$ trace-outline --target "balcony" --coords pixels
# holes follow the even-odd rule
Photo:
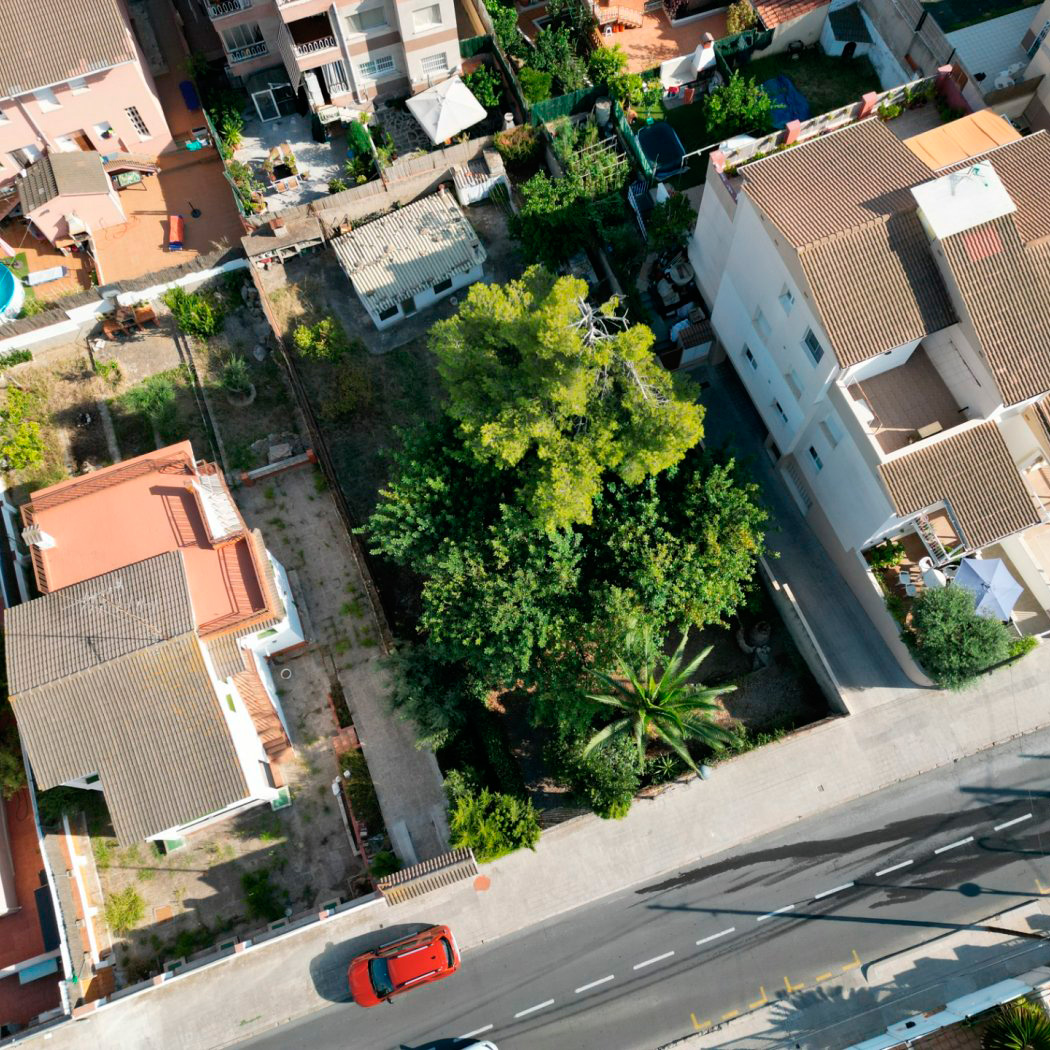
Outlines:
[[[268,46],[265,41],[260,41],[235,49],[229,52],[229,60],[231,64],[235,64],[255,59],[266,56],[269,52]]]
[[[902,365],[872,377],[854,382],[846,388],[853,401],[856,414],[885,456],[943,431],[947,431],[968,419],[967,409],[959,406],[924,347],[920,345]]]
[[[205,7],[209,18],[213,21],[241,11],[250,9],[252,5],[252,0],[216,0],[216,2],[205,3]]]
[[[291,50],[298,59],[310,58],[322,52],[337,49],[337,44],[328,14],[321,13],[298,20],[287,27],[291,40]]]

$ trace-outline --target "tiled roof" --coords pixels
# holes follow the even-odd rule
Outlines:
[[[100,153],[90,151],[48,153],[27,169],[25,177],[17,182],[19,198],[24,213],[28,213],[58,196],[69,194],[83,194],[110,193],[112,186],[103,166]]]
[[[147,648],[194,629],[194,620],[181,552],[173,551],[65,588],[47,596],[15,606],[4,614],[9,690],[16,695],[136,651]]]
[[[949,505],[964,534],[963,538],[968,549],[975,550],[1042,521],[996,423],[986,422],[920,448],[908,451],[880,465],[879,469],[898,514],[905,517],[944,501]]]
[[[829,0],[753,0],[753,5],[758,12],[767,28],[772,28],[779,24],[791,21],[804,15],[817,8],[828,5]]]
[[[3,45],[0,49],[0,96],[13,96],[90,74],[136,58],[117,0],[3,0]]]
[[[332,240],[339,261],[358,293],[370,301],[374,309],[381,311],[397,305],[412,296],[459,273],[464,273],[484,262],[487,256],[477,234],[455,201],[447,193],[439,191]]]
[[[241,649],[243,661],[241,670],[233,680],[250,716],[268,757],[271,761],[279,763],[289,757],[291,749],[290,742],[275,708],[260,677],[251,653]]]

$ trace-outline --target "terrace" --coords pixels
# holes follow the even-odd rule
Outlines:
[[[847,388],[857,415],[885,456],[933,435],[950,429],[966,420],[966,408],[959,406],[924,346],[920,344],[904,364],[885,372],[850,384]]]

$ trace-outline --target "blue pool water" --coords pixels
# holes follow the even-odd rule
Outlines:
[[[7,266],[0,266],[0,319],[12,319],[20,312],[24,300],[24,291],[21,283]]]

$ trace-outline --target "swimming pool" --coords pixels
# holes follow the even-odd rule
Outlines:
[[[13,320],[21,310],[24,302],[24,290],[21,282],[7,266],[0,265],[0,320]]]

